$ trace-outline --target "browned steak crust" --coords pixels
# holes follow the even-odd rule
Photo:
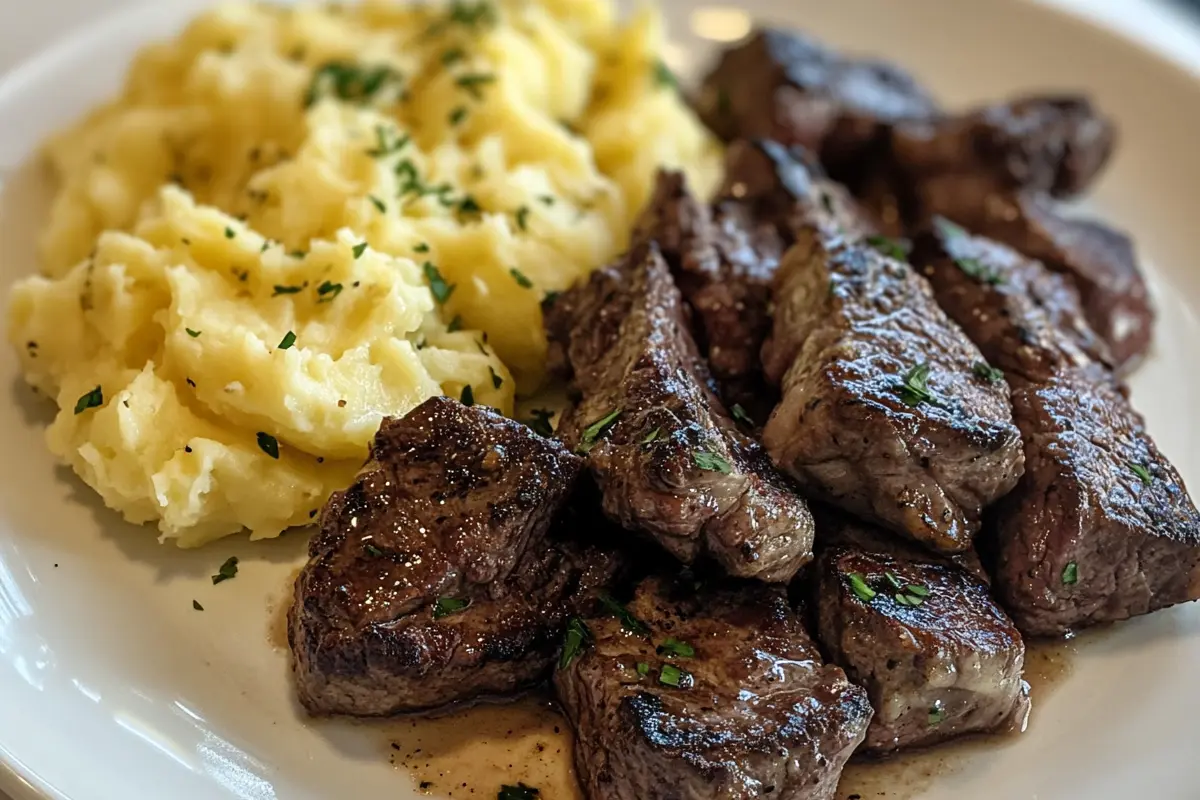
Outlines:
[[[774,330],[763,351],[766,377],[781,384],[783,398],[765,427],[763,440],[774,461],[810,491],[833,504],[945,553],[969,549],[984,507],[1008,492],[1021,474],[1023,462],[1019,434],[1012,422],[1006,385],[982,380],[975,372],[983,357],[938,307],[925,281],[909,266],[870,247],[808,229],[786,256],[776,279]]]
[[[780,590],[754,585],[699,590],[655,577],[641,585],[627,611],[649,631],[635,634],[616,618],[588,618],[591,643],[555,675],[555,688],[576,734],[575,761],[586,795],[593,800],[672,800],[682,798],[736,800],[774,796],[786,800],[826,800],[833,797],[844,764],[863,737],[872,713],[864,691],[848,682],[839,667],[826,666]]]
[[[348,490],[334,494],[321,516],[321,531],[310,544],[310,560],[296,582],[295,601],[289,615],[289,633],[300,700],[311,713],[374,715],[420,710],[523,689],[546,676],[567,616],[585,605],[613,578],[616,556],[592,547],[550,541],[545,537],[555,513],[572,489],[583,462],[558,444],[490,411],[434,397],[402,419],[386,419],[374,442],[374,460]]]
[[[571,448],[587,452],[588,465],[602,492],[604,512],[627,528],[648,534],[679,559],[689,563],[706,554],[731,574],[774,582],[787,582],[811,557],[812,519],[806,505],[792,490],[786,479],[772,467],[757,443],[740,433],[711,388],[711,380],[688,329],[682,300],[656,244],[642,243],[616,265],[597,272],[561,297],[548,316],[548,329],[571,364],[578,403],[563,419],[558,433]]]
[[[1078,299],[1062,279],[1003,245],[969,235],[959,227],[944,223],[920,241],[916,257],[933,282],[940,302],[980,347],[993,366],[1002,370],[1013,388],[1014,416],[1025,440],[1026,472],[1016,490],[996,508],[992,521],[998,558],[995,575],[997,590],[1023,632],[1035,635],[1059,635],[1074,629],[1142,614],[1200,596],[1200,518],[1178,473],[1158,449],[1115,376],[1056,321],[1082,317]]]

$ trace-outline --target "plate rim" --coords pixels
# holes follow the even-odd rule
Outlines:
[[[1200,19],[1163,0],[1107,0],[1103,4],[1090,0],[987,0],[993,3],[1032,6],[1092,29],[1133,47],[1161,66],[1181,74],[1200,90]],[[56,62],[76,49],[105,38],[115,31],[149,13],[162,12],[177,14],[189,8],[196,12],[213,4],[214,0],[130,0],[125,4],[89,23],[68,26],[46,40],[42,46],[0,73],[0,106],[30,83],[36,83]],[[0,800],[81,800],[66,795],[26,764],[17,753],[0,742]],[[10,165],[0,164],[0,192],[5,182],[2,169]],[[281,0],[290,5],[294,0]]]

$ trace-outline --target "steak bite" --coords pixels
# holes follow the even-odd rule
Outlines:
[[[697,339],[726,400],[753,407],[759,398],[771,396],[762,386],[760,352],[771,325],[770,308],[771,284],[784,250],[794,241],[796,228],[808,224],[865,236],[874,231],[846,190],[827,178],[802,148],[789,148],[772,141],[735,141],[727,152],[725,181],[711,209],[691,194],[682,172],[660,171],[654,196],[639,222],[636,240],[657,242],[684,297],[697,316]]]
[[[1024,438],[1026,471],[1017,488],[994,510],[995,584],[1005,605],[1023,632],[1032,635],[1060,635],[1090,625],[1119,620],[1200,597],[1200,518],[1177,471],[1159,451],[1116,377],[1056,321],[1081,316],[1078,301],[1061,279],[1003,245],[970,235],[956,225],[942,222],[918,243],[917,259],[925,266],[941,303],[1011,383],[1014,416]]]
[[[812,493],[853,514],[876,522],[940,552],[967,551],[980,524],[981,511],[1014,486],[1024,466],[1020,438],[1011,416],[1007,386],[980,378],[982,355],[938,307],[925,281],[909,266],[873,248],[811,230],[803,231],[782,262],[776,283],[774,329],[762,352],[767,378],[780,384],[783,398],[764,429],[763,441],[774,461]]]
[[[771,28],[757,30],[744,41],[724,51],[712,72],[706,77],[696,107],[702,119],[721,139],[761,138],[808,147],[838,178],[842,167],[853,168],[855,161],[879,142],[887,124],[931,118],[938,113],[936,103],[914,78],[887,62],[845,57],[803,34]]]
[[[320,533],[310,543],[310,560],[299,576],[289,617],[289,637],[301,703],[314,714],[382,715],[428,709],[529,687],[547,675],[568,615],[584,609],[611,580],[617,568],[615,555],[590,546],[549,541],[545,534],[582,468],[582,460],[523,426],[480,407],[465,407],[447,398],[433,398],[400,419],[386,419],[375,439],[372,462],[348,490],[334,494],[322,513]]]
[[[850,683],[840,668],[825,665],[781,590],[750,585],[695,591],[690,583],[673,586],[666,579],[652,578],[642,584],[622,618],[593,618],[586,620],[587,644],[575,650],[568,639],[563,668],[555,673],[555,689],[576,734],[575,763],[586,795],[593,800],[665,800],[677,798],[737,800],[772,796],[785,800],[825,800],[833,797],[844,765],[863,737],[872,713],[865,691]]]
[[[604,513],[627,528],[647,533],[678,559],[690,563],[706,554],[732,575],[786,583],[811,556],[813,523],[806,505],[772,466],[758,443],[740,433],[710,386],[711,379],[688,329],[682,298],[655,243],[641,243],[616,265],[600,270],[562,296],[548,315],[550,336],[569,331],[558,344],[573,368],[577,405],[563,417],[558,433],[571,449],[587,453],[589,467],[601,491]],[[569,323],[559,316],[570,313]]]
[[[1025,647],[1015,625],[991,597],[987,581],[977,572],[902,543],[877,530],[842,522],[818,528],[823,548],[817,560],[816,598],[819,639],[832,661],[845,669],[851,680],[867,689],[875,713],[862,748],[878,754],[937,743],[958,736],[1007,728],[1023,729],[1029,710],[1028,687],[1022,679]]]
[[[936,216],[948,216],[971,229],[1003,243],[1069,277],[1079,291],[1090,326],[1108,343],[1114,363],[1122,372],[1134,368],[1150,347],[1155,313],[1129,237],[1096,221],[1073,219],[1063,214],[1049,197],[1075,195],[1090,184],[1109,159],[1115,137],[1113,125],[1083,97],[1032,97],[988,107],[962,116],[896,126],[892,133],[889,172],[910,227],[923,230]]]

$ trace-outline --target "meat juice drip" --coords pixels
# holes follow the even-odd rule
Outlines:
[[[409,772],[421,793],[435,798],[495,797],[503,785],[523,784],[538,789],[541,797],[556,800],[582,800],[572,765],[571,736],[567,724],[547,694],[532,694],[510,703],[478,705],[437,717],[402,719],[380,724],[389,738],[390,763]]]
[[[993,752],[1016,738],[1008,733],[968,737],[924,750],[909,752],[886,760],[854,760],[846,768],[839,784],[836,800],[912,800],[920,796],[940,778],[969,768],[975,754]],[[1070,677],[1080,642],[1078,638],[1070,640],[1036,641],[1026,643],[1024,678],[1029,683],[1033,702],[1029,725],[1035,725],[1039,711],[1038,704],[1046,700],[1054,689]],[[1099,634],[1089,633],[1083,638],[1090,638]]]

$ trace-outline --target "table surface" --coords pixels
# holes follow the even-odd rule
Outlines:
[[[38,0],[34,2],[19,2],[15,0],[0,0],[0,77],[46,47],[112,12],[116,9],[133,5],[146,0],[91,0],[85,11],[73,14],[65,25],[62,18],[63,0]],[[1200,0],[1049,0],[1110,21],[1123,19],[1127,14],[1132,22],[1138,7],[1170,5],[1179,8],[1190,8],[1200,12]],[[1161,28],[1163,50],[1184,49],[1200,53],[1200,25],[1183,24],[1172,30]],[[6,794],[0,791],[0,800],[10,800]],[[1144,30],[1139,38],[1146,39]],[[674,0],[660,0],[668,3]]]

